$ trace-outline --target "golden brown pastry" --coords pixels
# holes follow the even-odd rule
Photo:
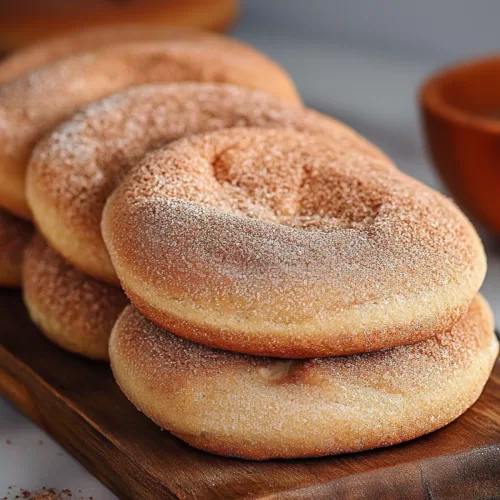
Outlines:
[[[100,282],[80,272],[64,261],[54,250],[50,248],[40,235],[36,235],[26,252],[23,270],[23,288],[24,300],[32,320],[50,340],[66,350],[97,360],[108,360],[108,340],[115,321],[128,302],[122,290]]]
[[[30,218],[30,212],[25,197],[25,174],[30,155],[38,140],[60,122],[67,118],[84,105],[129,87],[145,83],[189,81],[230,83],[252,89],[263,90],[294,103],[299,103],[300,99],[290,78],[278,65],[259,52],[237,41],[226,39],[220,42],[201,43],[197,41],[164,41],[123,43],[68,57],[46,65],[0,87],[0,205],[19,216]]]
[[[295,358],[339,355],[378,350],[420,341],[450,329],[466,311],[484,279],[486,265],[483,247],[472,225],[451,201],[394,168],[390,163],[362,153],[327,137],[288,130],[247,129],[226,129],[180,140],[147,155],[127,176],[107,201],[102,220],[103,236],[115,270],[129,298],[144,315],[175,334],[212,347],[253,354]]]
[[[325,359],[289,360],[242,355],[205,347],[180,338],[161,329],[141,315],[133,306],[128,306],[115,324],[110,341],[111,366],[118,384],[133,404],[159,425],[195,447],[214,453],[254,459],[309,457],[351,452],[387,446],[409,440],[438,429],[454,420],[471,406],[481,394],[498,353],[498,342],[493,332],[492,314],[483,298],[477,297],[466,315],[453,329],[421,343],[373,353]]]
[[[321,133],[346,146],[382,158],[382,153],[348,127],[319,113],[289,104],[268,94],[226,84],[198,83],[178,83],[146,85],[132,88],[91,105],[59,126],[36,147],[29,163],[27,179],[27,198],[37,226],[52,246],[76,267],[87,273],[111,283],[119,283],[101,236],[100,223],[103,209],[106,199],[133,164],[150,149],[187,135],[234,126],[257,126],[269,128],[288,128]]]
[[[33,226],[29,223],[12,215],[5,211],[0,209],[0,287],[18,287],[21,283],[21,273],[24,248],[30,241],[33,235]]]
[[[104,26],[92,28],[85,28],[58,36],[45,39],[11,54],[0,62],[0,83],[5,83],[21,76],[26,73],[37,69],[46,64],[51,63],[68,56],[101,48],[118,43],[161,40],[178,42],[184,40],[206,43],[224,43],[228,38],[204,31],[182,28],[175,28],[163,25],[153,25],[141,24],[137,23],[117,26]]]

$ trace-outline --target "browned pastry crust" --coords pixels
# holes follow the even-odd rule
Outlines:
[[[185,39],[179,42],[171,41],[137,42],[122,43],[93,51],[74,55],[46,65],[0,87],[0,205],[19,216],[30,218],[30,212],[25,197],[25,173],[30,155],[37,141],[61,121],[67,118],[84,105],[129,87],[145,83],[187,81],[212,82],[225,82],[253,89],[263,90],[294,103],[299,103],[300,99],[290,78],[278,65],[259,52],[234,40],[226,39],[216,42],[202,43]]]
[[[126,90],[91,105],[62,124],[37,145],[29,162],[26,186],[26,196],[38,228],[53,247],[76,267],[97,278],[113,283],[119,282],[101,236],[100,221],[106,199],[133,164],[150,149],[183,136],[234,126],[256,126],[268,128],[287,128],[320,133],[349,148],[382,158],[382,153],[348,127],[317,112],[289,104],[268,94],[226,84],[200,83],[178,83],[145,85]]]
[[[31,224],[10,214],[5,211],[0,209],[0,287],[17,287],[21,285],[21,272],[24,249],[31,239],[33,235],[33,228]]]
[[[0,83],[6,83],[17,78],[42,66],[68,56],[105,47],[112,44],[138,41],[155,41],[159,40],[179,42],[185,40],[206,43],[224,43],[228,38],[203,31],[181,28],[174,28],[161,25],[155,26],[140,24],[125,24],[117,27],[109,26],[81,29],[77,31],[43,40],[13,53],[0,62]]]
[[[474,300],[468,313],[453,329],[419,344],[394,348],[381,352],[343,357],[303,360],[283,360],[242,355],[208,348],[180,338],[161,329],[141,315],[133,306],[127,307],[116,323],[110,339],[110,358],[114,375],[123,392],[146,416],[193,446],[213,453],[255,459],[307,457],[337,454],[387,446],[409,440],[438,429],[454,420],[471,406],[481,394],[498,353],[498,342],[494,336],[492,314],[483,298],[479,297]]]
[[[452,327],[465,312],[483,281],[486,265],[483,247],[472,225],[450,200],[399,171],[388,163],[326,138],[287,130],[247,129],[226,129],[181,140],[148,154],[128,175],[107,201],[102,220],[103,237],[123,288],[139,310],[157,324],[177,334],[203,344],[239,352],[293,358],[339,355],[371,351],[420,341]]]
[[[24,300],[33,321],[50,340],[67,350],[97,360],[108,360],[108,340],[115,321],[128,302],[122,290],[100,282],[80,272],[64,261],[54,250],[50,248],[40,235],[36,235],[26,252],[23,270],[23,288]]]
[[[237,0],[167,0],[131,0],[127,1],[89,0],[81,2],[62,0],[36,1],[30,6],[26,6],[26,0],[24,0],[18,5],[14,2],[2,7],[2,15],[0,19],[0,50],[10,50],[33,42],[44,43],[45,37],[74,30],[80,30],[82,26],[90,27],[97,25],[118,26],[128,23],[147,23],[152,31],[157,25],[162,25],[220,30],[227,28],[235,19],[237,11]]]

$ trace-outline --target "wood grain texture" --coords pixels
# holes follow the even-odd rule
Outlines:
[[[0,296],[0,391],[55,439],[120,497],[125,499],[158,500],[172,498],[286,498],[363,499],[373,498],[396,499],[445,499],[500,498],[500,365],[497,361],[494,373],[479,401],[462,417],[442,430],[408,443],[384,449],[343,456],[305,460],[254,462],[214,456],[194,449],[157,427],[135,409],[119,391],[107,366],[71,355],[50,344],[30,322],[18,292],[2,290]]]

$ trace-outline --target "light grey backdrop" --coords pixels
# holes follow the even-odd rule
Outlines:
[[[444,60],[450,58],[474,55],[481,52],[499,49],[500,2],[495,0],[288,0],[248,0],[243,3],[241,20],[236,31],[247,39],[262,36],[279,38],[284,36],[307,41],[321,41],[353,47],[369,48],[386,53],[423,55]]]

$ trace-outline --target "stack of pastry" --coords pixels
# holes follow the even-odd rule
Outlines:
[[[295,106],[284,102],[299,104],[299,98],[289,77],[268,58],[244,44],[210,33],[159,27],[133,25],[117,28],[101,28],[56,38],[15,53],[0,65],[0,125],[0,205],[10,212],[0,213],[0,285],[20,286],[23,249],[33,236],[29,220],[33,219],[52,247],[37,235],[26,254],[23,285],[25,298],[33,319],[50,338],[66,349],[97,359],[108,359],[107,339],[114,322],[126,303],[100,235],[100,216],[106,197],[137,158],[150,148],[173,140],[185,134],[239,124],[263,124],[294,119]],[[28,204],[25,181],[30,161],[38,165],[31,169],[34,179]],[[331,122],[325,117],[317,122],[309,118],[320,129]],[[267,90],[281,99],[250,89]],[[255,77],[246,65],[248,61],[256,72]],[[283,107],[283,116],[272,116]]]
[[[194,446],[216,453],[256,459],[316,456],[368,449],[405,441],[440,428],[458,417],[479,397],[498,353],[491,312],[478,293],[487,267],[482,245],[472,226],[452,202],[399,171],[384,154],[345,125],[302,106],[292,83],[282,70],[263,55],[239,43],[211,35],[176,32],[152,42],[146,37],[124,43],[114,38],[82,54],[82,36],[65,58],[61,47],[41,50],[31,60],[42,68],[18,77],[0,89],[1,146],[0,197],[4,206],[25,217],[33,217],[39,232],[27,250],[23,273],[24,298],[33,319],[50,339],[67,349],[92,358],[109,359],[117,383],[130,400],[153,421]],[[29,52],[16,63],[29,71]]]

